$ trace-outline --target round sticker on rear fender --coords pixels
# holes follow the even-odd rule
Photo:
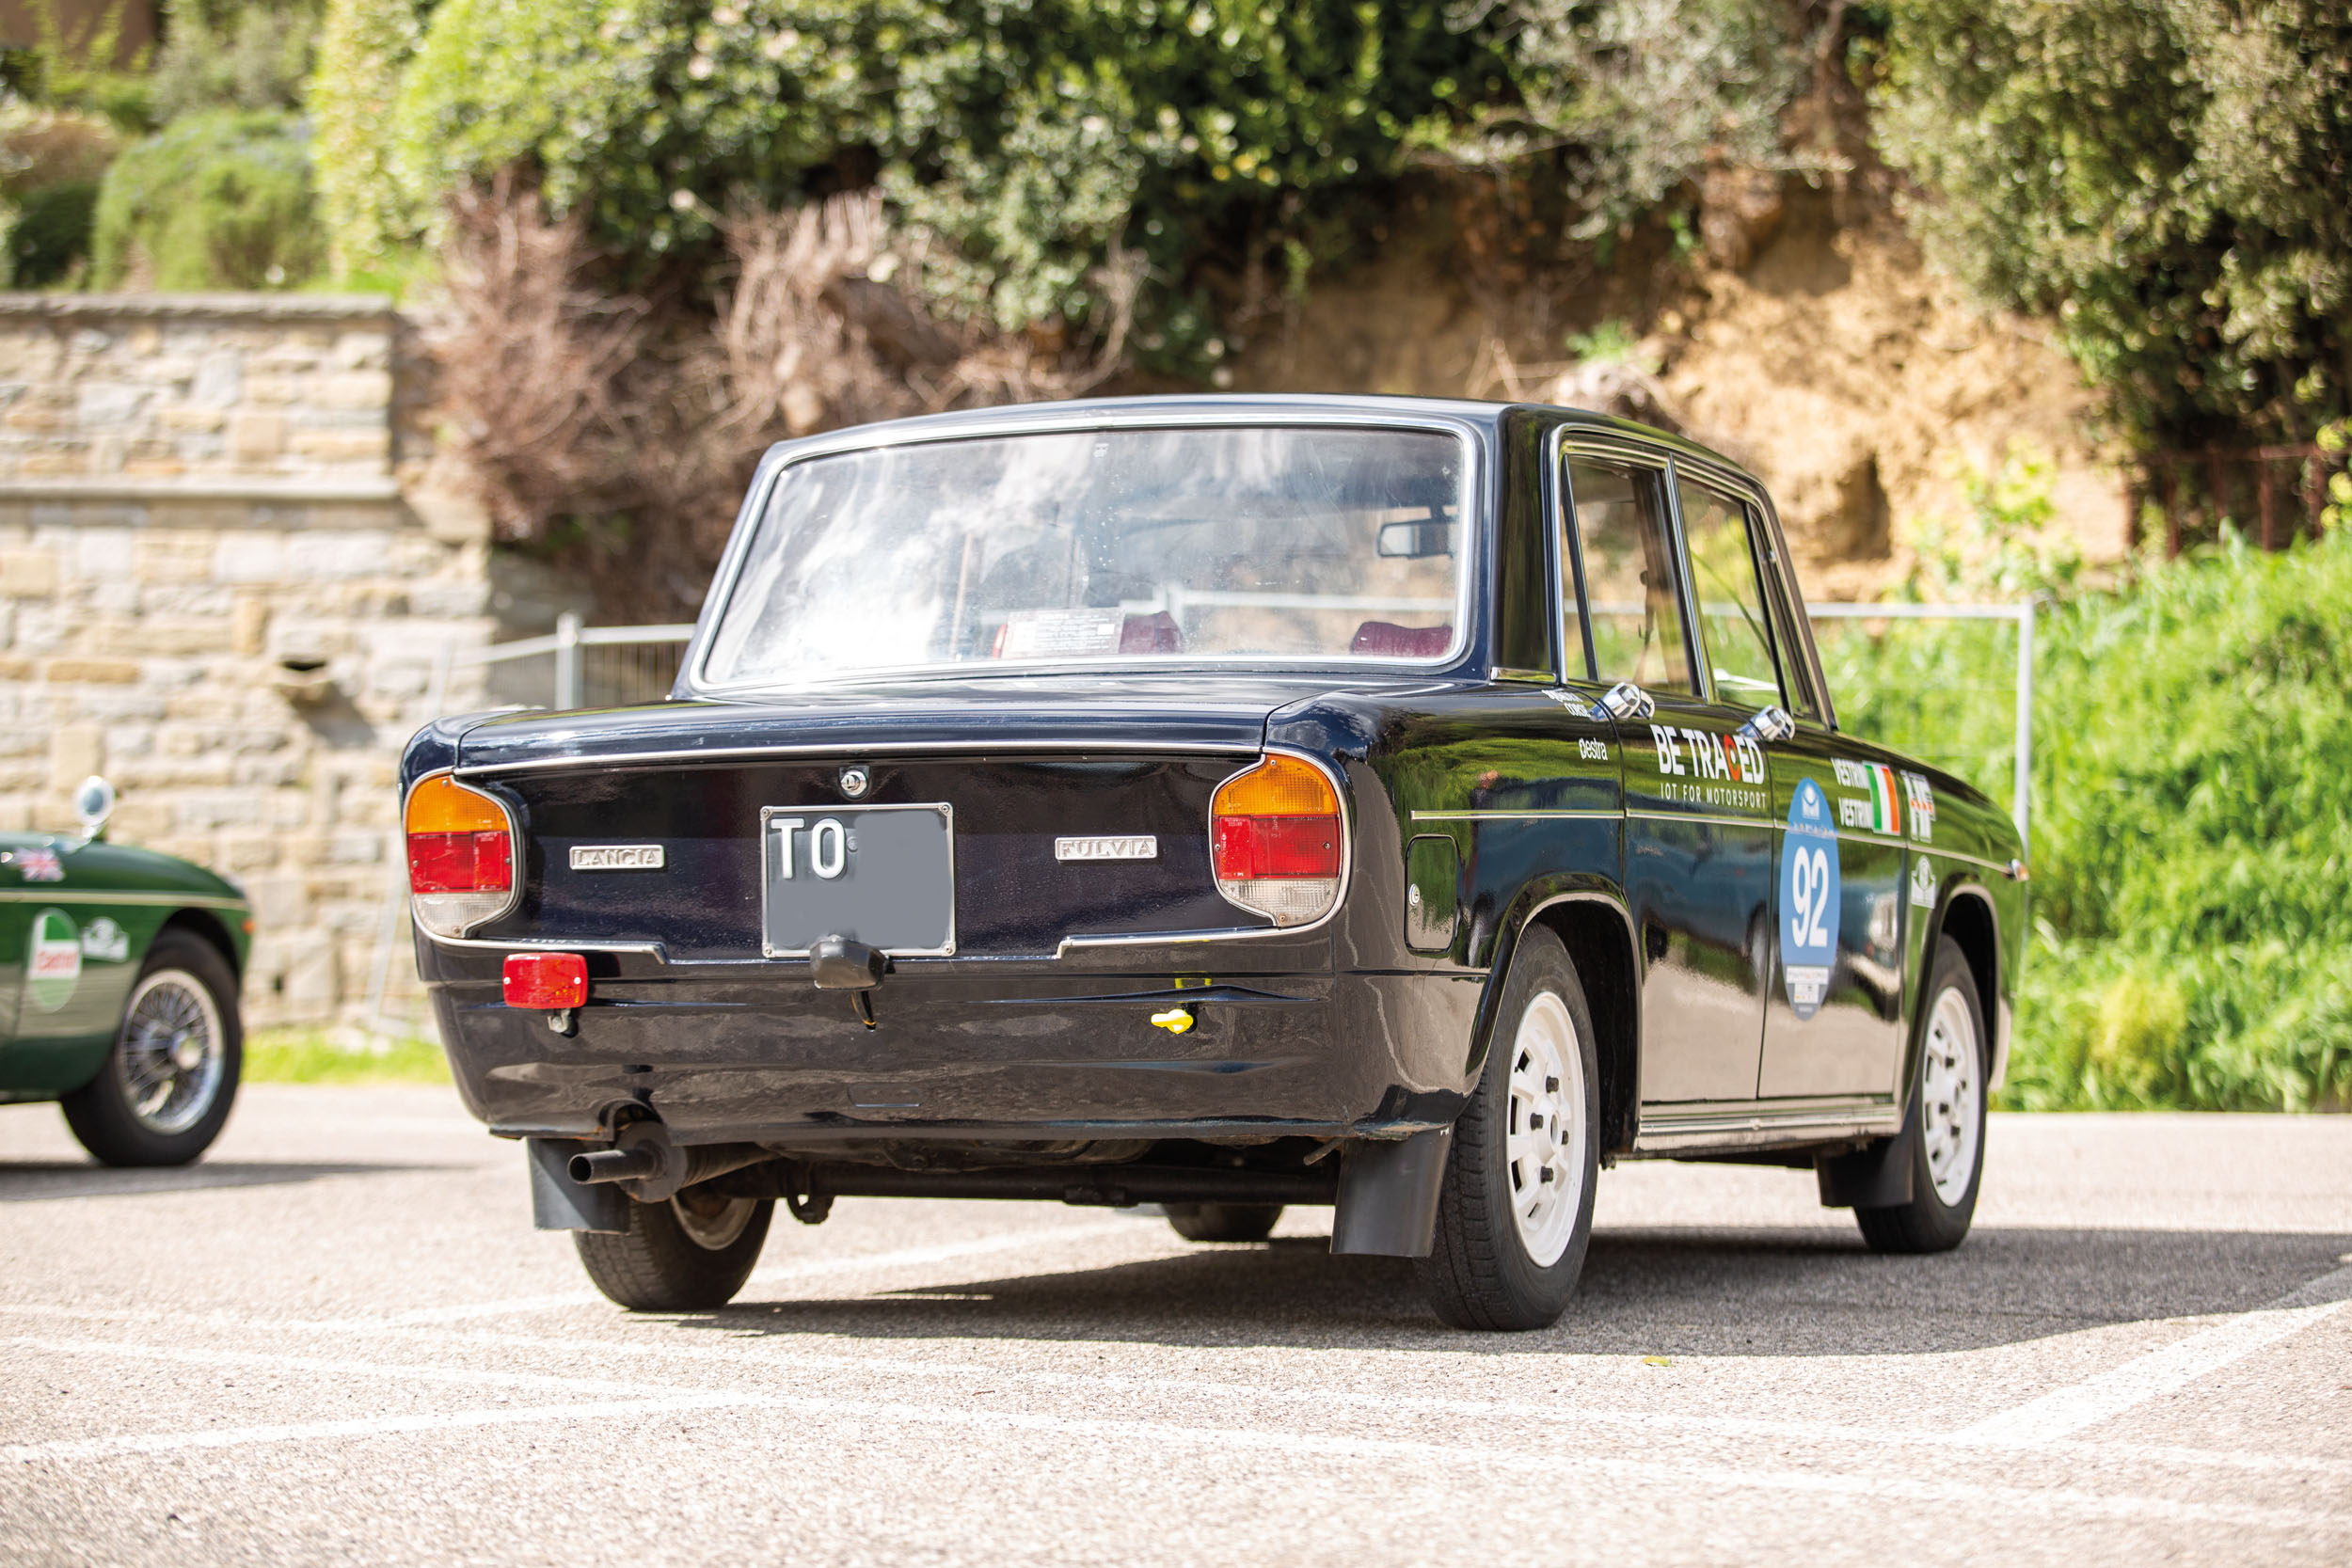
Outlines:
[[[1825,998],[1835,962],[1842,899],[1837,840],[1828,802],[1819,784],[1809,778],[1800,781],[1791,802],[1783,842],[1780,882],[1781,941],[1785,990],[1788,1004],[1800,1020],[1810,1020]]]

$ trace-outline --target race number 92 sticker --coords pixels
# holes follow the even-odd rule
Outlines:
[[[1780,893],[1784,981],[1788,1002],[1800,1020],[1810,1020],[1825,999],[1836,957],[1841,907],[1841,882],[1836,834],[1830,804],[1817,782],[1801,779],[1791,802],[1783,844]]]

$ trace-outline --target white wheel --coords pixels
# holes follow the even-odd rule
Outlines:
[[[1430,1304],[1442,1320],[1460,1328],[1522,1330],[1544,1327],[1558,1320],[1575,1288],[1589,1241],[1599,1144],[1597,1038],[1577,969],[1557,934],[1538,926],[1522,933],[1503,987],[1493,1042],[1452,1137],[1430,1253],[1416,1267]]]
[[[1980,1051],[1966,997],[1956,988],[1947,988],[1937,996],[1926,1036],[1921,1104],[1921,1131],[1928,1169],[1938,1197],[1947,1206],[1958,1207],[1975,1178],[1979,1130],[1982,1123]]]
[[[1582,1205],[1585,1163],[1585,1086],[1582,1070],[1583,1054],[1568,1007],[1556,991],[1538,992],[1522,1016],[1512,1049],[1505,1157],[1511,1185],[1514,1222],[1530,1261],[1542,1268],[1558,1262],[1576,1232]]]
[[[1887,1155],[1910,1162],[1911,1198],[1892,1205],[1855,1208],[1855,1218],[1867,1243],[1876,1252],[1915,1254],[1946,1251],[1962,1243],[1972,1221],[1984,1158],[1987,1056],[1977,977],[1958,944],[1946,936],[1933,953],[1920,1032],[1921,1054],[1901,1135]]]

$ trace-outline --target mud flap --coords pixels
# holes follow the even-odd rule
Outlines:
[[[627,1206],[631,1200],[614,1184],[580,1184],[570,1180],[565,1166],[572,1156],[595,1147],[573,1139],[526,1138],[535,1229],[621,1233],[627,1229]]]
[[[1343,1154],[1330,1250],[1334,1254],[1423,1258],[1429,1254],[1453,1129],[1449,1127],[1416,1133],[1401,1140],[1359,1140],[1347,1145]]]
[[[1909,1203],[1914,1199],[1919,1134],[1915,1124],[1908,1124],[1900,1134],[1847,1154],[1820,1157],[1815,1162],[1821,1205],[1832,1208],[1888,1208]]]

